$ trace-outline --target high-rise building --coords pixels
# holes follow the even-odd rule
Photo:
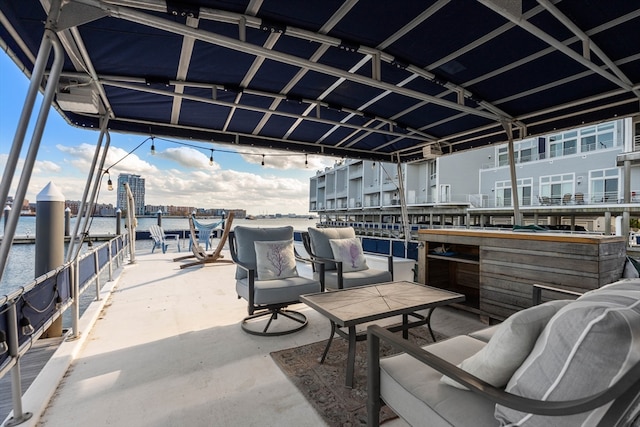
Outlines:
[[[124,183],[128,183],[134,198],[135,208],[135,215],[145,215],[145,179],[140,177],[140,175],[126,174],[119,174],[118,178],[117,193],[117,208],[118,208],[124,211],[127,207],[127,203],[126,192],[124,187]]]

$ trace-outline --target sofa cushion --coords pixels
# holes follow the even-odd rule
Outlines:
[[[578,399],[600,392],[612,384],[640,359],[640,300],[638,290],[628,290],[629,282],[586,294],[562,308],[549,322],[540,336],[531,353],[509,381],[506,390],[517,395],[543,400],[558,401]],[[551,417],[527,414],[497,405],[496,418],[505,424],[514,423],[521,426],[573,426],[593,425],[604,415],[609,404],[588,413],[561,417]]]
[[[293,227],[291,226],[268,228],[256,228],[252,227],[236,226],[234,230],[235,239],[236,243],[237,255],[239,262],[251,269],[256,269],[256,255],[254,241],[277,241],[293,239]],[[248,276],[244,269],[238,267],[236,270],[236,279],[242,279]]]
[[[392,281],[392,275],[389,271],[370,268],[365,270],[343,273],[343,289],[366,285],[388,282]],[[328,289],[338,289],[338,274],[336,269],[331,271],[325,271],[325,287]],[[314,272],[314,279],[319,280],[320,276],[318,272]]]
[[[462,369],[498,388],[503,388],[507,383],[513,374],[527,357],[534,346],[538,337],[547,323],[557,312],[561,308],[571,301],[565,300],[549,302],[522,310],[512,315],[498,326],[488,343],[482,350],[463,361],[459,366]],[[441,379],[446,384],[465,389],[467,388],[445,376]]]
[[[411,425],[435,427],[478,427],[499,426],[493,415],[495,404],[480,395],[443,384],[438,379],[443,375],[438,371],[418,361],[405,353],[380,360],[381,397],[387,405]],[[423,347],[428,351],[454,364],[458,363],[477,352],[487,344],[465,335],[461,335]]]
[[[353,238],[335,239],[329,239],[329,243],[331,247],[334,260],[342,262],[342,272],[348,272],[365,270],[369,268],[365,258],[360,240],[354,236]]]
[[[259,305],[277,304],[288,302],[298,302],[300,295],[312,293],[321,292],[321,286],[319,282],[315,280],[301,276],[296,276],[278,280],[260,280],[254,282],[254,304]],[[249,287],[248,278],[236,280],[236,291],[239,297],[249,300]]]
[[[298,276],[294,251],[293,240],[271,241],[258,241],[254,242],[256,255],[256,266],[257,280],[272,280]]]
[[[333,252],[329,242],[330,239],[352,238],[356,237],[354,229],[350,227],[340,228],[317,228],[309,227],[308,230],[312,251],[316,256],[324,258],[333,259]],[[330,270],[335,270],[337,265],[333,262],[325,262],[325,271]]]

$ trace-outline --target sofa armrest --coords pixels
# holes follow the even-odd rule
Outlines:
[[[522,412],[551,416],[560,416],[576,414],[589,411],[614,401],[597,426],[625,426],[640,395],[640,362],[635,364],[620,380],[608,389],[588,397],[567,401],[542,401],[518,396],[496,388],[415,344],[398,336],[379,326],[373,325],[367,328],[367,382],[367,392],[368,427],[379,426],[380,396],[380,340],[405,353],[467,387],[472,392],[479,394],[496,403]]]
[[[543,285],[533,284],[532,297],[532,305],[538,305],[542,303],[542,291],[549,291],[563,294],[569,296],[578,297],[582,295],[582,293],[576,292],[554,287]]]

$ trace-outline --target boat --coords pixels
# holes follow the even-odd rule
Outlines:
[[[381,163],[407,164],[501,143],[508,145],[509,175],[502,188],[519,189],[513,141],[631,116],[638,135],[640,64],[640,45],[626,42],[636,39],[640,21],[639,7],[633,2],[592,1],[588,9],[580,2],[416,2],[412,1],[380,2],[374,8],[367,2],[294,2],[82,0],[40,2],[7,0],[0,3],[1,47],[32,81],[23,111],[0,184],[0,200],[7,200],[13,182],[16,204],[21,206],[38,153],[41,132],[35,131],[28,150],[23,146],[27,129],[44,129],[50,105],[71,125],[96,130],[95,160],[88,174],[83,204],[94,202],[96,184],[102,175],[111,131],[188,140],[192,142],[226,144],[235,149],[282,150],[285,155],[323,155]],[[318,415],[268,359],[270,351],[326,338],[327,323],[310,315],[312,326],[301,335],[259,342],[241,333],[235,320],[244,308],[235,300],[233,270],[217,273],[214,288],[208,268],[177,276],[166,259],[145,257],[126,271],[105,289],[94,315],[101,320],[74,328],[91,346],[57,391],[55,387],[66,371],[65,366],[46,379],[16,397],[13,422],[31,421],[48,425],[105,424],[251,425],[295,420],[297,424],[322,425]],[[632,146],[616,160],[628,165],[638,165],[640,147]],[[54,361],[66,366],[76,356],[72,341]],[[12,339],[11,352],[0,355],[0,365],[20,366]],[[14,240],[17,211],[9,213],[6,241]],[[11,245],[0,245],[0,274],[4,273]],[[43,110],[30,122],[37,92],[43,93]],[[509,210],[521,226],[521,207],[516,196]],[[394,198],[407,225],[407,202]],[[26,316],[14,313],[12,336]],[[21,173],[17,172],[20,152],[27,152]],[[88,218],[82,218],[78,236],[86,232]],[[20,391],[19,380],[11,387]]]

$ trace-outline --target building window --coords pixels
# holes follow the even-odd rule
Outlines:
[[[499,181],[495,183],[495,203],[496,207],[509,207],[513,205],[512,200],[512,190],[510,181]],[[531,206],[531,199],[533,184],[533,179],[531,178],[517,179],[518,194],[518,198],[520,206]]]
[[[574,130],[575,131],[571,131],[553,135],[552,134],[549,138],[550,157],[552,158],[575,154],[577,153],[577,136],[578,132]]]
[[[515,143],[514,144],[514,160],[516,164],[520,163],[524,163],[537,160],[537,139],[531,139]],[[497,154],[499,166],[505,166],[509,164],[508,157],[508,144],[498,148],[498,152]]]
[[[592,202],[597,203],[615,203],[618,199],[618,193],[619,173],[618,169],[606,169],[600,170],[590,171],[589,180],[590,178],[590,192]]]
[[[586,152],[604,149],[612,148],[617,145],[615,136],[616,132],[616,122],[610,122],[599,125],[580,129],[581,139],[581,152]]]
[[[564,195],[572,195],[574,190],[574,173],[566,174],[544,176],[540,178],[540,195],[542,204],[561,204]]]

